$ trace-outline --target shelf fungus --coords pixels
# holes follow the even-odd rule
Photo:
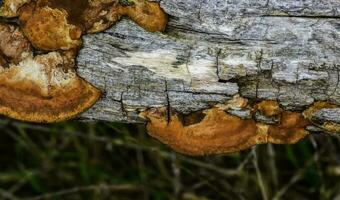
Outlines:
[[[16,26],[1,24],[0,27],[0,53],[5,61],[0,64],[0,113],[9,117],[21,120],[36,122],[55,122],[67,119],[73,117],[88,108],[96,102],[100,96],[100,91],[95,88],[77,76],[73,69],[64,70],[62,66],[72,61],[67,61],[68,58],[57,52],[52,52],[42,55],[33,56],[32,48],[27,40],[22,34]]]
[[[294,144],[308,135],[306,128],[309,123],[301,113],[282,111],[277,102],[273,101],[264,101],[254,106],[250,105],[244,105],[246,100],[237,96],[225,106],[218,105],[218,106],[188,115],[183,115],[174,111],[169,114],[167,108],[158,108],[150,109],[141,113],[140,116],[148,121],[147,128],[149,134],[179,152],[191,155],[199,155],[222,154],[236,152],[246,149],[258,144],[270,143],[279,144]],[[236,109],[245,108],[252,109],[252,113],[260,111],[268,117],[279,117],[278,124],[266,124],[252,119],[245,119],[229,114],[226,109],[231,109],[235,105]]]
[[[4,0],[4,4],[0,11],[0,16],[7,17],[11,17],[18,16],[22,30],[35,48],[48,51],[78,49],[81,47],[81,35],[87,33],[94,33],[103,31],[113,25],[124,16],[128,17],[134,21],[146,30],[152,32],[163,31],[167,23],[167,16],[157,2],[151,2],[147,0],[127,0],[123,1],[115,0],[75,0],[71,1],[67,0]]]
[[[74,70],[69,69],[66,73],[60,66],[64,61],[62,56],[56,52],[52,52],[45,55],[41,55],[34,57],[29,57],[22,61],[17,65],[11,65],[7,68],[1,69],[0,78],[0,113],[9,117],[21,120],[36,122],[56,122],[71,118],[82,112],[96,102],[100,96],[100,92],[95,88],[77,76]]]
[[[104,31],[125,16],[130,18],[145,29],[152,32],[163,31],[167,23],[167,16],[158,3],[145,0],[72,0],[1,0],[0,17],[9,18],[18,17],[18,26],[0,22],[0,114],[20,120],[35,122],[44,122],[48,123],[62,121],[74,117],[89,108],[100,98],[101,92],[93,86],[77,76],[75,69],[75,58],[82,44],[81,36],[84,34]]]

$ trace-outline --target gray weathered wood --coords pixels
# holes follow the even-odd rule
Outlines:
[[[165,33],[148,33],[129,20],[123,20],[110,29],[102,33],[84,36],[84,46],[78,58],[79,74],[87,80],[105,92],[102,100],[81,116],[87,120],[102,120],[120,122],[143,122],[138,116],[138,111],[148,108],[168,106],[183,113],[188,113],[206,108],[213,104],[226,101],[238,93],[250,99],[269,99],[278,100],[283,107],[290,110],[302,110],[316,101],[327,101],[340,105],[340,0],[307,0],[303,1],[291,0],[282,1],[275,0],[161,0],[161,6],[171,17]],[[326,120],[339,120],[339,111],[318,112],[317,117]]]

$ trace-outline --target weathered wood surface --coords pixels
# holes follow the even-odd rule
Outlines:
[[[316,101],[327,101],[340,106],[340,0],[308,0],[304,1],[290,0],[285,1],[273,0],[163,0],[159,2],[170,18],[166,33],[148,33],[129,20],[123,20],[105,32],[84,36],[84,46],[78,57],[78,73],[87,80],[104,92],[103,98],[87,112],[82,114],[81,118],[87,120],[100,120],[120,122],[144,122],[138,116],[138,112],[147,108],[168,106],[182,113],[188,113],[210,107],[211,105],[231,99],[233,95],[239,94],[250,99],[265,99],[278,100],[283,107],[288,110],[301,111]],[[326,121],[340,123],[340,108],[320,110],[315,117]],[[235,113],[236,115],[246,117],[247,113]]]

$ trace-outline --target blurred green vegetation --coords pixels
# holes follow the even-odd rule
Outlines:
[[[257,199],[300,199],[340,199],[340,140],[338,136],[315,134],[296,145],[260,145],[244,152],[229,155],[204,157],[191,157],[178,154],[148,136],[143,125],[134,125],[107,123],[92,123],[70,122],[52,125],[41,125],[2,120],[0,124],[0,199],[13,200],[22,199],[31,200],[50,199],[55,200],[64,199],[69,200],[86,199],[150,199],[161,200],[165,199],[208,200],[228,199],[232,200]]]

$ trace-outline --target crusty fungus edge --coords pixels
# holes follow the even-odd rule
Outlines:
[[[237,95],[233,99],[225,104],[218,104],[211,108],[203,110],[202,113],[214,113],[215,117],[213,121],[211,116],[206,116],[192,124],[186,126],[180,118],[181,114],[171,109],[168,115],[169,108],[153,108],[140,112],[139,116],[147,121],[146,125],[148,133],[153,137],[166,144],[178,152],[185,154],[197,156],[208,155],[233,153],[247,149],[255,145],[267,143],[282,144],[295,144],[311,133],[306,128],[314,123],[308,117],[306,113],[311,113],[311,108],[313,112],[325,107],[315,106],[320,104],[329,105],[328,103],[316,103],[312,105],[303,112],[296,112],[286,111],[282,109],[277,101],[269,100],[264,100],[252,105],[248,104],[248,100]],[[226,112],[226,110],[232,107],[238,109],[247,108],[251,110],[252,114],[252,119],[242,119]],[[254,120],[254,113],[259,112],[267,117],[276,117],[280,120],[275,124],[268,124]],[[324,124],[322,128],[330,130],[329,124]],[[332,107],[339,107],[333,104]]]

